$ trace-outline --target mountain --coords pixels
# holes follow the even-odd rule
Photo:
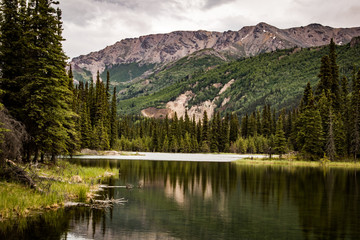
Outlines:
[[[238,31],[215,32],[199,30],[200,31],[177,31],[165,34],[155,34],[122,40],[102,50],[74,58],[71,62],[75,72],[75,79],[79,81],[83,81],[95,76],[98,70],[101,74],[106,70],[111,70],[119,75],[113,81],[117,82],[125,82],[130,81],[138,77],[145,77],[166,64],[173,62],[202,49],[213,49],[227,59],[236,59],[244,57],[255,56],[261,53],[290,48],[297,46],[303,48],[326,45],[333,38],[336,44],[341,45],[349,43],[352,38],[360,35],[360,27],[354,28],[333,28],[316,24],[311,24],[307,26],[285,29],[280,29],[265,23],[260,23],[255,26],[250,26],[244,27]]]
[[[185,75],[189,66],[193,66],[197,62],[202,62],[200,56],[207,56],[212,59],[205,49],[176,61],[170,67],[151,76],[144,81],[129,85],[123,92],[130,91],[127,97],[123,97],[122,93],[118,93],[119,105],[119,113],[124,114],[137,114],[141,112],[143,116],[161,118],[167,116],[172,117],[176,111],[178,117],[183,117],[187,109],[189,116],[195,115],[196,120],[200,118],[205,110],[210,118],[217,110],[223,115],[227,112],[237,113],[239,115],[249,114],[267,104],[279,110],[283,108],[289,110],[298,105],[305,87],[308,81],[315,88],[318,81],[318,76],[320,69],[321,58],[329,52],[328,45],[319,47],[305,48],[298,47],[261,54],[254,57],[239,59],[234,61],[221,63],[216,66],[193,72],[189,75]],[[346,45],[337,46],[336,53],[341,76],[345,76],[351,81],[354,72],[360,68],[360,40],[359,36]],[[154,91],[151,90],[158,81],[167,81],[161,76],[171,76],[182,72],[181,70],[185,71],[184,77],[172,82],[168,82]]]
[[[166,116],[172,117],[176,111],[178,117],[184,116],[186,109],[191,117],[195,115],[196,119],[200,119],[205,110],[210,118],[217,110],[223,114],[227,112],[235,112],[241,115],[252,112],[265,104],[269,104],[278,109],[284,108],[289,109],[297,105],[307,82],[315,86],[318,80],[317,76],[319,71],[321,57],[327,53],[327,45],[332,37],[338,46],[337,51],[341,74],[351,78],[351,74],[355,67],[360,67],[360,39],[355,37],[360,35],[360,28],[333,28],[315,24],[311,24],[305,27],[281,29],[260,22],[257,26],[245,27],[238,31],[228,31],[223,33],[202,31],[180,31],[167,34],[150,35],[132,39],[125,39],[100,51],[75,58],[71,61],[75,79],[79,81],[91,81],[99,69],[102,80],[106,78],[106,71],[110,71],[111,81],[111,87],[117,86],[118,112],[122,114],[141,114],[148,117],[162,118]]]

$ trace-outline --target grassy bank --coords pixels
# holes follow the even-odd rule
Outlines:
[[[305,167],[320,167],[341,168],[356,168],[360,169],[360,162],[349,161],[337,162],[326,162],[324,163],[320,161],[310,161],[291,159],[279,159],[273,158],[271,159],[265,158],[261,159],[242,159],[235,161],[236,164],[251,165],[259,165],[280,166],[284,166]]]
[[[35,170],[31,170],[30,176],[36,173],[42,179],[38,185],[44,192],[44,194],[17,183],[10,183],[3,180],[0,181],[0,220],[8,219],[18,216],[26,216],[33,212],[40,211],[47,209],[56,209],[64,205],[65,201],[79,201],[84,202],[88,200],[97,188],[97,184],[101,182],[101,180],[112,175],[114,175],[119,171],[116,169],[110,169],[87,167],[83,167],[63,161],[59,161],[58,165],[41,165]]]

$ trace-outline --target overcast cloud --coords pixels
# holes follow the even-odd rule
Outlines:
[[[318,23],[334,27],[351,27],[360,26],[360,0],[354,0],[261,0],[60,0],[60,7],[63,11],[64,33],[66,40],[63,45],[66,53],[70,58],[102,49],[125,38],[132,38],[154,33],[165,33],[180,30],[201,30],[217,31],[238,30],[245,26],[254,25],[260,22],[265,22],[280,28],[287,28],[307,25],[311,23]]]

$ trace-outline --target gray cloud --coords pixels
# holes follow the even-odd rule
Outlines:
[[[237,0],[207,0],[204,7],[206,9],[212,8],[217,6],[232,2],[234,2]]]

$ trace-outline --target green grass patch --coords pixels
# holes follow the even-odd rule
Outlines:
[[[319,161],[311,161],[288,159],[272,159],[264,158],[262,159],[241,159],[234,162],[235,164],[244,165],[258,165],[279,166],[283,166],[304,167],[320,167],[341,168],[353,168],[360,169],[360,162],[349,161],[347,162],[329,162],[325,163],[325,164]]]
[[[0,219],[8,219],[16,217],[21,217],[29,215],[33,211],[48,209],[56,209],[62,206],[67,201],[75,201],[86,202],[94,191],[97,189],[97,184],[101,182],[104,178],[114,175],[119,171],[116,169],[107,169],[95,167],[83,167],[69,163],[65,161],[59,161],[57,165],[41,165],[36,171],[39,176],[56,179],[60,181],[43,180],[38,186],[44,190],[44,194],[17,183],[11,183],[4,181],[0,181]]]
[[[56,166],[50,165],[45,165],[40,168],[38,172],[39,175],[43,175],[51,177],[60,177],[66,181],[71,181],[72,177],[77,175],[81,177],[83,183],[87,183],[94,184],[98,180],[104,177],[106,177],[112,174],[116,174],[118,170],[114,169],[106,169],[98,167],[83,167],[78,165],[72,164],[66,161],[60,161]]]
[[[49,208],[61,205],[65,199],[61,195],[54,192],[51,192],[47,194],[42,194],[35,191],[27,187],[14,183],[8,183],[4,181],[0,181],[0,217],[4,219],[9,218],[21,216],[25,216],[29,214],[31,210],[36,210],[48,207]]]

